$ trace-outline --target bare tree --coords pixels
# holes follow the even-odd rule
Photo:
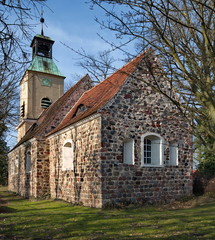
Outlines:
[[[112,50],[99,51],[96,55],[88,54],[85,50],[81,49],[82,50],[76,50],[65,44],[66,43],[61,42],[63,45],[76,54],[81,59],[77,61],[77,65],[83,68],[90,76],[94,83],[97,83],[107,78],[107,76],[114,72],[116,69],[113,64],[117,61],[111,55]]]
[[[29,64],[29,59],[30,54],[27,53],[26,48],[29,44],[29,42],[32,38],[32,27],[34,26],[33,22],[40,16],[40,9],[37,7],[44,5],[45,0],[2,0],[0,3],[0,128],[4,129],[4,131],[0,131],[3,135],[10,124],[14,124],[17,123],[18,115],[18,95],[17,88],[25,67],[28,62]]]
[[[83,56],[85,53],[85,55],[82,61],[79,61],[78,64],[80,66],[87,71],[92,78],[94,82],[98,82],[97,83],[107,78],[107,76],[114,72],[115,68],[114,69],[113,65],[116,60],[111,56],[109,51],[105,51],[101,52],[102,51],[98,52],[97,56],[87,54],[84,52],[83,51]]]
[[[140,51],[147,47],[152,47],[159,57],[162,68],[162,74],[173,90],[168,93],[164,93],[180,110],[190,121],[194,134],[213,151],[215,150],[215,52],[215,2],[212,0],[130,0],[126,1],[122,0],[91,0],[93,4],[97,5],[105,11],[108,16],[107,22],[97,20],[102,27],[115,32],[117,37],[121,38],[125,37],[139,42]],[[178,96],[178,101],[172,97],[174,91]],[[162,91],[158,87],[157,91]],[[208,138],[211,145],[208,144]]]

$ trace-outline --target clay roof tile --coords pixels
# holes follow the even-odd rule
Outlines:
[[[125,81],[135,70],[137,66],[145,55],[146,51],[131,61],[111,75],[103,81],[83,94],[81,98],[77,102],[74,106],[59,125],[51,132],[47,135],[50,135],[66,127],[95,113],[111,99],[119,90]],[[81,105],[86,106],[86,110],[76,115],[77,109]]]

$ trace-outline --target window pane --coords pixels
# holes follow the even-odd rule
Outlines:
[[[128,139],[130,140],[126,140],[124,143],[123,150],[123,159],[124,163],[129,164],[134,164],[134,140],[132,139]]]
[[[152,134],[150,135],[146,135],[146,136],[143,140],[144,144],[143,145],[143,164],[153,165],[154,166],[158,166],[163,164],[163,142],[161,137],[160,137],[156,134]]]

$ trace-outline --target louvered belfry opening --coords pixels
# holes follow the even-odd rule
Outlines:
[[[43,98],[41,101],[41,106],[43,109],[47,109],[52,103],[52,101],[48,98]]]
[[[20,117],[23,118],[24,118],[25,114],[25,102],[23,102],[23,103],[20,107]]]

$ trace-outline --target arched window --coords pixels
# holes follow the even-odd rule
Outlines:
[[[49,98],[45,97],[46,98],[42,98],[41,102],[41,106],[43,109],[47,109],[52,103],[52,102]]]
[[[126,164],[134,164],[134,140],[132,139],[126,139],[123,144],[123,162]]]
[[[164,142],[163,138],[159,135],[154,133],[147,133],[142,136],[142,166],[163,166],[164,152]]]
[[[170,144],[169,147],[169,155],[170,165],[175,166],[179,165],[178,164],[178,144],[175,142],[174,142]]]
[[[63,157],[62,166],[62,170],[74,170],[74,145],[72,141],[70,140],[69,140],[65,142],[63,146],[62,153],[62,159]]]
[[[26,160],[25,165],[26,169],[26,173],[29,173],[31,170],[31,154],[30,150],[27,150],[26,153]]]

